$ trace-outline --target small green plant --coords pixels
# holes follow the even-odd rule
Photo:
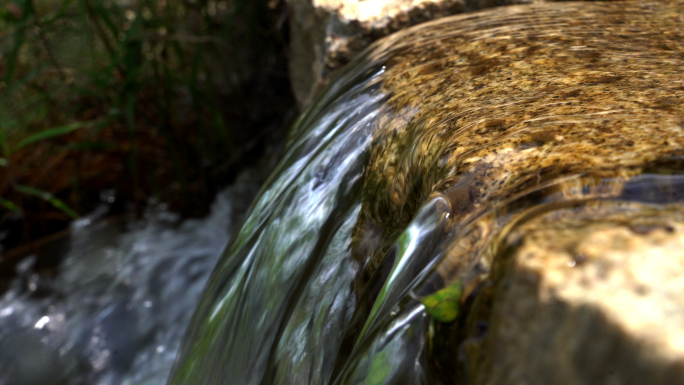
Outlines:
[[[9,169],[11,166],[10,159],[13,153],[36,142],[67,134],[84,126],[82,122],[78,122],[59,127],[51,128],[40,131],[26,137],[21,140],[14,146],[10,146],[4,135],[0,133],[0,147],[2,150],[3,157],[0,157],[0,166]],[[72,219],[78,218],[78,214],[64,202],[50,193],[34,187],[12,183],[8,187],[16,192],[24,195],[37,197],[49,203],[55,208],[67,215]],[[0,205],[9,210],[15,212],[20,211],[20,207],[11,201],[0,197]]]
[[[437,321],[445,323],[453,322],[458,317],[461,306],[461,297],[463,292],[463,288],[460,281],[456,281],[448,286],[432,294],[420,299],[421,303],[425,306],[426,311]]]

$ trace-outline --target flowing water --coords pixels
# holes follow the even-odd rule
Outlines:
[[[17,267],[17,276],[10,288],[0,299],[0,384],[8,385],[93,384],[107,385],[136,384],[163,384],[167,378],[189,320],[214,265],[261,183],[260,170],[247,170],[235,184],[218,195],[207,218],[178,223],[178,217],[159,204],[150,208],[141,221],[121,222],[106,216],[106,206],[73,223],[64,247],[68,250],[55,278],[44,277],[33,270],[35,258],[30,257]]]
[[[0,358],[10,375],[23,376],[25,383],[42,383],[37,376],[59,373],[53,384],[164,384],[186,323],[190,323],[168,384],[389,384],[450,383],[462,356],[456,340],[446,341],[443,334],[481,289],[501,252],[516,245],[515,228],[538,217],[560,224],[565,218],[626,223],[643,220],[650,224],[682,214],[682,124],[672,116],[673,101],[644,109],[631,100],[605,100],[629,106],[628,110],[578,102],[581,92],[613,90],[646,77],[617,80],[594,76],[578,90],[568,87],[565,78],[540,65],[529,67],[520,52],[506,53],[546,35],[527,25],[569,28],[548,45],[567,60],[559,66],[564,75],[585,59],[600,63],[601,57],[567,54],[588,47],[572,39],[584,39],[622,60],[634,47],[620,43],[609,47],[592,25],[594,15],[643,15],[622,6],[600,5],[587,21],[571,15],[590,6],[569,4],[565,10],[554,11],[556,5],[504,10],[487,23],[476,16],[435,22],[390,37],[374,45],[334,80],[317,102],[302,115],[292,130],[284,157],[255,200],[245,220],[216,265],[201,299],[196,303],[207,273],[236,222],[228,218],[247,194],[237,186],[220,195],[209,218],[172,227],[159,218],[145,228],[122,233],[98,246],[98,221],[87,219],[74,224],[71,250],[53,287],[64,287],[48,297],[33,296],[30,261],[22,265],[15,285],[0,301],[1,351],[20,351]],[[649,157],[653,150],[610,153],[592,145],[632,146],[635,133],[628,130],[639,115],[661,117],[649,140],[674,150]],[[493,68],[507,60],[513,60],[523,82],[515,90],[478,96],[477,105],[453,106],[491,88],[478,83],[501,84]],[[648,74],[658,73],[649,89],[656,93],[669,84],[667,76],[681,76],[681,66],[659,71],[656,62],[671,63],[645,55],[632,55],[630,60],[646,63]],[[526,79],[544,76],[544,70],[566,85],[537,87]],[[600,137],[614,121],[625,127],[618,135]],[[452,64],[449,81],[431,75],[447,67]],[[638,35],[639,22],[634,22],[625,36]],[[637,133],[654,125],[644,118]],[[535,47],[534,55],[545,55],[543,48]],[[495,51],[496,60],[482,58]],[[495,42],[490,46],[479,44],[487,39]],[[32,367],[41,356],[39,370]]]
[[[642,89],[626,83],[647,78],[638,76],[615,85],[612,77],[596,77],[595,72],[629,62],[629,71],[659,75],[676,82],[683,75],[676,54],[666,54],[659,69],[654,51],[638,29],[659,36],[651,21],[654,6],[638,11],[605,3],[589,6],[584,3],[503,9],[486,19],[479,14],[437,21],[392,36],[375,44],[342,73],[295,125],[285,157],[257,199],[242,228],[218,264],[191,323],[169,384],[408,384],[452,382],[460,359],[458,342],[444,343],[441,332],[453,325],[461,307],[478,294],[502,250],[515,246],[514,229],[536,217],[559,223],[568,217],[589,221],[661,221],[681,214],[682,123],[670,113],[633,104],[635,90],[683,96],[681,88],[651,80]],[[613,36],[606,40],[604,31],[595,28],[597,14],[603,15]],[[602,102],[588,103],[576,97],[583,94],[600,95]],[[678,14],[676,7],[661,10],[667,17]],[[569,81],[568,73],[591,78]],[[626,17],[633,21],[631,28],[621,30]],[[658,151],[669,140],[677,144]],[[645,148],[625,149],[637,142]]]

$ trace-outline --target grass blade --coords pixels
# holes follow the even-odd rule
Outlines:
[[[1,206],[7,209],[7,210],[17,212],[15,211],[20,211],[20,208],[14,203],[10,201],[3,198],[0,198],[0,206]]]
[[[26,138],[22,140],[15,146],[14,151],[33,143],[43,140],[67,134],[85,126],[86,122],[75,122],[67,125],[48,129],[41,131]]]
[[[65,203],[61,200],[55,197],[50,193],[30,186],[22,185],[17,185],[13,188],[19,192],[28,195],[38,197],[44,200],[73,219],[78,219],[79,215]]]

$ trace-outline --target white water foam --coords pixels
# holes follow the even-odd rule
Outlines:
[[[56,278],[48,279],[36,274],[32,268],[36,257],[30,257],[17,266],[17,275],[9,289],[0,299],[0,385],[87,385],[163,384],[167,378],[186,328],[211,271],[258,189],[263,171],[247,170],[233,185],[217,195],[209,216],[203,219],[178,222],[178,217],[160,204],[146,213],[143,223],[130,223],[123,232],[104,219],[105,207],[73,223],[68,240],[70,247]]]

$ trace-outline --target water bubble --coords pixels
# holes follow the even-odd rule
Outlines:
[[[35,323],[34,328],[37,329],[43,329],[43,328],[50,320],[51,319],[47,316],[43,316]]]
[[[15,270],[18,275],[23,275],[31,271],[36,261],[36,257],[35,255],[31,255],[16,265],[16,270]]]
[[[116,200],[116,190],[112,189],[107,189],[100,192],[100,200],[103,202],[109,203],[110,204],[115,202]]]
[[[0,310],[0,317],[6,317],[13,314],[14,312],[14,307],[10,306]]]

